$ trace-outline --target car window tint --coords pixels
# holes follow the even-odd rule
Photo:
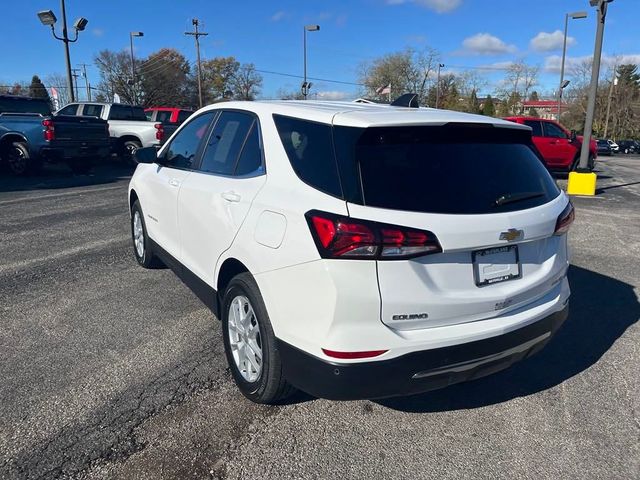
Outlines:
[[[83,110],[83,115],[88,116],[101,117],[102,113],[103,106],[102,105],[90,104],[85,104]]]
[[[309,121],[274,114],[274,119],[280,138],[294,171],[302,181],[319,190],[334,196],[342,198],[342,191],[338,174],[333,148],[331,125]]]
[[[181,110],[180,112],[179,110],[177,122],[180,123],[184,122],[186,120],[190,117],[193,112],[194,111],[186,110]]]
[[[78,106],[76,105],[67,105],[58,112],[58,115],[62,115],[71,116],[76,115],[77,110]]]
[[[553,123],[549,122],[544,122],[545,136],[549,137],[558,138],[567,138],[566,134],[560,127]]]
[[[188,169],[193,167],[200,144],[202,140],[205,136],[209,126],[214,117],[215,112],[207,112],[195,118],[184,126],[172,139],[165,151],[164,156],[164,160],[167,166],[175,168]]]
[[[540,137],[543,136],[541,123],[540,121],[526,120],[525,119],[524,124],[532,128],[532,136],[536,136]]]
[[[260,146],[259,131],[257,121],[254,121],[253,125],[243,147],[236,167],[235,174],[238,175],[247,175],[257,171],[260,167],[262,163],[262,155]]]
[[[158,122],[165,123],[169,123],[171,119],[171,111],[157,111],[157,113],[155,121]]]
[[[248,133],[254,121],[253,116],[239,112],[222,112],[208,140],[202,159],[200,170],[206,172],[227,175],[233,175],[239,155]]]

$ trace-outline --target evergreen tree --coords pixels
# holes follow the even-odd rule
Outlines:
[[[29,87],[29,96],[35,98],[40,98],[45,99],[50,102],[49,94],[46,88],[37,74],[32,77],[31,83]]]
[[[469,112],[475,114],[480,113],[480,104],[475,89],[473,89],[470,96],[469,103]]]
[[[484,115],[492,117],[495,116],[496,110],[495,111],[495,106],[492,98],[491,95],[488,95],[483,106],[481,113]]]

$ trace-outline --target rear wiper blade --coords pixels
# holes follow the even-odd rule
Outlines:
[[[494,201],[494,207],[526,200],[540,197],[545,195],[545,192],[520,192],[522,193],[506,194],[502,195]]]

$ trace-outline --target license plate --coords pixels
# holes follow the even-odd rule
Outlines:
[[[513,245],[475,251],[472,254],[474,277],[475,282],[477,286],[484,286],[516,279],[521,277],[521,269],[520,265],[517,245]]]

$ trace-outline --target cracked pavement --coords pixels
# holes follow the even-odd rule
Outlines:
[[[594,198],[574,198],[578,216],[570,235],[573,257],[570,279],[573,291],[570,318],[554,340],[539,354],[498,375],[418,396],[377,401],[331,402],[299,394],[287,405],[272,407],[253,405],[238,393],[227,370],[218,321],[168,269],[146,271],[138,267],[131,252],[126,196],[129,171],[117,166],[102,167],[94,175],[73,177],[63,170],[48,170],[43,177],[27,179],[0,178],[0,479],[79,478],[83,479],[264,478],[640,478],[640,302],[640,157],[622,155],[603,159],[598,166],[600,194]]]

